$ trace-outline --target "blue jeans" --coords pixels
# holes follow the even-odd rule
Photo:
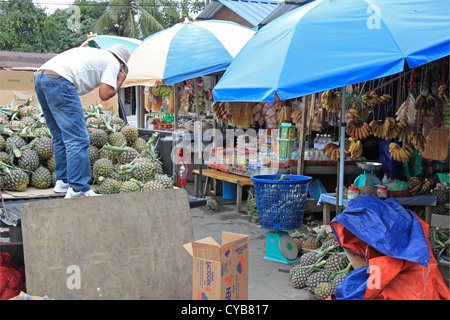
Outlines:
[[[74,190],[84,192],[90,190],[89,181],[91,177],[91,172],[88,149],[90,143],[81,102],[75,85],[63,77],[58,77],[51,75],[42,75],[38,73],[35,80],[35,90],[47,125],[52,135],[52,139],[55,157],[55,172],[58,180],[62,180],[69,183]]]

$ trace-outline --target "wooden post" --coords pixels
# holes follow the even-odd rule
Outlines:
[[[303,175],[304,171],[304,152],[305,142],[306,116],[306,111],[308,107],[308,100],[312,97],[310,96],[305,96],[303,97],[304,101],[301,116],[301,121],[299,148],[298,153],[297,170],[297,174],[299,175]],[[314,97],[315,95],[316,94],[311,95]]]

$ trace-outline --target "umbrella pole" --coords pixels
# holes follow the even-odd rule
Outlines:
[[[196,107],[197,125],[197,139],[198,147],[199,175],[198,194],[202,194],[202,142],[202,134],[201,129],[202,127],[200,121],[199,112],[198,93],[197,86],[198,82],[198,78],[194,78],[193,80],[194,98]]]
[[[339,171],[339,184],[337,192],[338,198],[338,209],[337,214],[343,212],[343,199],[344,177],[344,168],[345,146],[345,133],[346,125],[345,121],[346,103],[346,88],[345,86],[341,88],[342,92],[342,104],[340,120],[340,148]]]
[[[172,86],[174,98],[174,133],[177,131],[178,127],[178,113],[177,90],[177,86],[178,85],[174,84]],[[178,184],[178,163],[174,162],[172,166],[173,170],[173,182],[176,187]],[[176,134],[173,135],[172,146],[173,150],[175,150],[178,141],[176,141]]]

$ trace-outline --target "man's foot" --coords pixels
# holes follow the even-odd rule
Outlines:
[[[90,189],[89,191],[81,192],[83,191],[78,191],[78,192],[69,187],[69,188],[66,194],[65,198],[69,198],[84,197],[93,196],[97,196],[100,194],[97,194],[93,191]]]

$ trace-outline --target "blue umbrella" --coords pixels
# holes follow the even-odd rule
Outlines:
[[[449,0],[316,0],[289,12],[271,22],[259,30],[239,53],[213,90],[213,98],[218,101],[274,101],[276,93],[280,100],[286,100],[326,90],[363,82],[395,74],[404,70],[406,64],[413,68],[449,55],[450,33]],[[341,148],[339,190],[343,190],[344,156],[344,148]],[[345,143],[345,127],[341,126],[340,141],[342,147]],[[343,120],[345,112],[345,94],[343,94],[341,116]],[[339,204],[342,208],[343,194],[339,191]]]
[[[449,55],[450,24],[449,19],[449,0],[316,0],[287,13],[268,24],[258,31],[240,52],[230,65],[222,78],[213,90],[214,99],[218,101],[273,101],[276,93],[282,101],[330,89],[375,79],[398,73],[404,70],[405,62],[411,68],[430,62]]]
[[[109,48],[116,44],[122,44],[126,46],[129,50],[131,54],[135,51],[142,41],[137,39],[126,37],[117,36],[99,35],[92,36],[88,36],[88,39],[80,46],[88,46],[102,48]]]
[[[128,65],[130,69],[126,83],[138,85],[152,85],[158,81],[164,81],[167,86],[183,81],[225,70],[241,49],[256,32],[252,29],[232,22],[224,21],[208,20],[177,24],[167,29],[158,32],[147,37],[131,56]]]

